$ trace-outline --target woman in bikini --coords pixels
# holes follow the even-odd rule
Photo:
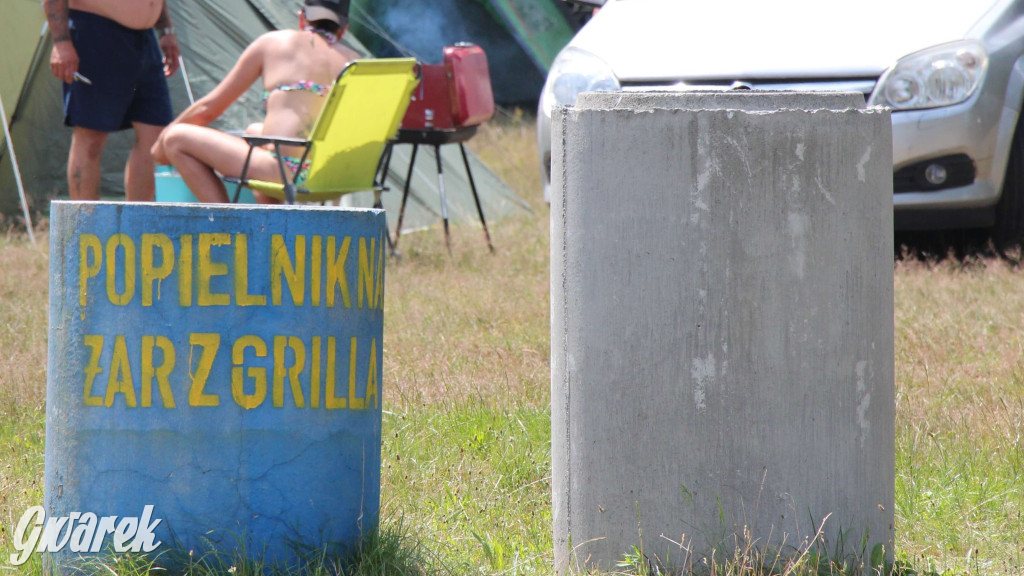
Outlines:
[[[231,177],[240,176],[249,147],[244,139],[207,127],[216,119],[254,83],[261,78],[264,86],[265,121],[249,128],[248,132],[285,137],[306,137],[314,124],[332,83],[346,64],[359,56],[338,41],[347,27],[348,0],[306,0],[299,14],[299,30],[281,30],[265,33],[247,47],[233,68],[219,85],[188,108],[163,131],[151,152],[158,163],[173,165],[196,197],[203,202],[228,202],[226,188],[217,173]],[[276,156],[270,150],[254,150],[246,176],[259,180],[281,182]],[[301,151],[282,146],[285,164],[292,170],[296,168]],[[256,193],[259,202],[276,202]],[[301,182],[303,166],[297,179]]]

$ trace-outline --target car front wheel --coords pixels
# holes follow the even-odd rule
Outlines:
[[[1024,126],[1019,121],[1012,144],[1000,199],[996,207],[995,220],[992,237],[996,247],[1002,250],[1020,246],[1024,236]]]

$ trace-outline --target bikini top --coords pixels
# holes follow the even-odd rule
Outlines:
[[[265,111],[266,109],[267,101],[272,93],[276,91],[282,91],[286,92],[295,91],[306,91],[322,97],[327,95],[330,91],[331,87],[308,81],[299,81],[294,83],[284,84],[280,84],[269,90],[264,90],[262,98],[262,104]]]
[[[276,91],[307,91],[322,97],[328,94],[331,87],[308,81],[300,81],[288,84],[280,84],[270,90],[264,90],[262,98],[262,105],[264,110],[266,110],[267,101],[272,93]],[[319,36],[329,45],[335,45],[338,41],[338,36],[334,34],[312,27],[306,27],[305,30],[311,34]]]

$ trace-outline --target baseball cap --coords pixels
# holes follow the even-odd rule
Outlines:
[[[324,20],[330,20],[340,25],[347,24],[350,0],[304,0],[304,7],[305,13],[308,21]]]

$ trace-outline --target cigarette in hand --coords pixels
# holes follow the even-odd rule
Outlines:
[[[76,71],[73,75],[74,80],[80,81],[88,85],[92,85],[92,81],[78,72]]]

